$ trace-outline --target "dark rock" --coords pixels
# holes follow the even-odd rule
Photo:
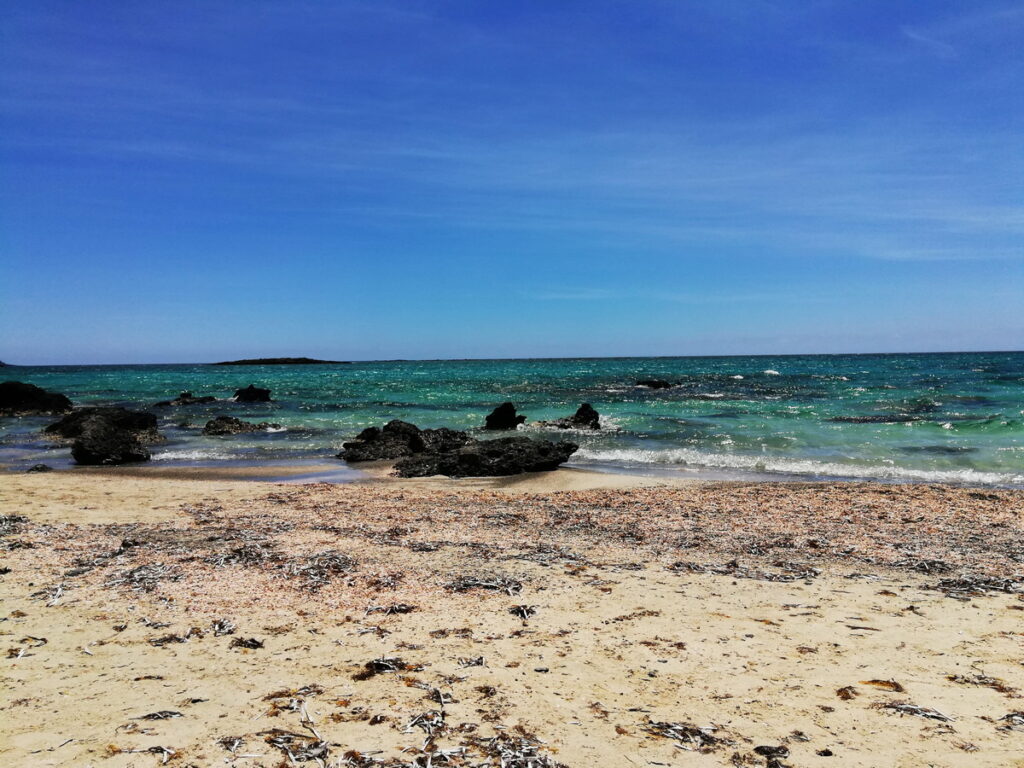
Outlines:
[[[486,417],[484,429],[491,430],[513,430],[526,421],[526,417],[516,413],[516,407],[510,402],[506,402],[497,407]]]
[[[50,392],[35,385],[16,381],[5,381],[0,384],[0,416],[5,416],[64,413],[71,410],[73,406],[70,400],[62,394]]]
[[[247,388],[236,390],[234,397],[236,402],[270,402],[271,389],[258,388],[251,384]]]
[[[154,404],[154,407],[183,406],[208,403],[216,400],[215,396],[204,396],[194,397],[191,391],[182,391],[176,400],[162,401]]]
[[[452,450],[468,442],[470,438],[466,433],[446,428],[422,430],[412,424],[399,420],[391,420],[383,428],[371,427],[363,430],[354,441],[343,443],[343,449],[337,456],[349,462],[385,460],[401,458],[425,452],[434,452]]]
[[[48,472],[53,471],[53,468],[45,464],[40,463],[32,466],[25,471],[28,473],[37,473]]]
[[[147,440],[159,440],[157,432],[157,419],[153,413],[129,410],[121,407],[83,407],[68,414],[59,421],[45,428],[44,433],[58,438],[73,439],[80,437],[91,426],[100,424],[133,433]]]
[[[217,416],[215,419],[208,421],[201,433],[207,435],[219,436],[264,431],[271,429],[279,429],[281,425],[273,423],[263,422],[256,424],[248,422],[229,416]]]
[[[106,421],[93,420],[88,423],[79,437],[73,442],[71,452],[76,462],[83,465],[117,465],[150,460],[150,453],[139,441],[136,435],[125,429],[119,428]]]
[[[555,420],[538,422],[543,426],[552,427],[563,429],[591,429],[595,430],[600,429],[599,414],[589,403],[583,403],[573,416]]]
[[[658,379],[649,379],[647,380],[641,380],[637,381],[637,386],[641,386],[653,389],[660,389],[669,388],[673,386],[670,382]]]
[[[305,357],[282,357],[280,358],[268,358],[246,359],[213,363],[212,365],[224,366],[233,365],[245,365],[249,366],[262,365],[302,365],[325,364],[352,364],[348,361],[340,361],[322,360]]]
[[[505,476],[530,472],[554,470],[568,459],[580,446],[570,442],[554,442],[517,436],[484,441],[472,440],[458,449],[434,453],[422,453],[402,459],[395,464],[395,474],[400,477],[422,477],[436,475],[459,477]]]

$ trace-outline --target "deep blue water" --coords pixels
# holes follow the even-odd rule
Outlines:
[[[0,375],[65,393],[79,404],[118,404],[147,408],[185,389],[225,399],[207,405],[157,410],[167,442],[154,447],[154,461],[169,464],[331,458],[343,442],[365,427],[398,417],[425,427],[477,428],[494,405],[509,399],[532,421],[568,415],[585,400],[601,411],[604,428],[598,434],[570,433],[582,445],[572,464],[612,469],[661,468],[706,474],[748,472],[782,476],[841,477],[1024,486],[1024,352],[945,354],[387,362],[318,366],[223,367],[199,365],[8,367]],[[18,468],[41,460],[56,466],[69,463],[67,448],[54,449],[37,434],[50,418],[0,419],[0,462]],[[220,413],[282,424],[281,432],[226,438],[204,437],[199,432],[205,421]],[[228,399],[236,388],[253,383],[273,389],[273,404],[235,404]],[[677,383],[671,389],[651,390],[634,385],[643,378],[661,378]],[[527,433],[543,434],[551,431],[527,425]]]

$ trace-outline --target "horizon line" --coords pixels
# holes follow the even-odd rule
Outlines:
[[[320,363],[302,363],[290,365],[346,365],[376,363],[480,362],[519,362],[573,360],[679,359],[702,359],[758,357],[835,357],[897,355],[951,355],[974,354],[1024,354],[1024,349],[1013,349],[995,350],[978,350],[877,352],[784,353],[660,355],[620,355],[493,357],[411,358],[392,358],[337,360]],[[0,368],[110,367],[115,366],[230,366],[230,361],[201,362],[197,361],[186,362],[116,363],[51,363],[29,364],[11,363],[0,360]],[[257,363],[237,365],[248,368],[259,367]],[[284,367],[290,364],[267,363],[268,366]],[[270,357],[250,359],[276,359]]]

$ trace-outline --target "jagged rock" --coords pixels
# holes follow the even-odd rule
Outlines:
[[[471,440],[466,433],[446,428],[421,430],[415,425],[399,420],[392,420],[382,428],[370,427],[363,430],[354,441],[344,443],[338,458],[351,462],[386,460],[411,456],[419,453],[452,450]]]
[[[555,442],[544,440],[535,440],[522,436],[483,441],[472,440],[460,448],[436,453],[422,453],[402,459],[395,464],[394,474],[400,477],[422,477],[436,475],[459,477],[505,476],[530,472],[554,470],[568,459],[580,446],[570,442]]]
[[[70,400],[62,394],[50,392],[33,384],[16,381],[5,381],[0,384],[0,416],[7,416],[64,413],[71,410],[73,406]]]
[[[526,421],[526,416],[517,414],[515,406],[510,402],[506,402],[497,407],[486,417],[485,422],[484,429],[491,430],[513,430]]]
[[[215,419],[208,421],[201,433],[207,435],[219,436],[264,431],[271,429],[279,429],[281,424],[263,422],[256,424],[248,422],[229,416],[217,416]]]
[[[247,388],[236,390],[234,397],[236,402],[270,402],[271,389],[258,388],[251,384]]]
[[[573,416],[555,420],[538,422],[543,426],[552,427],[563,429],[600,429],[599,414],[589,403],[583,403]]]
[[[150,452],[140,443],[136,434],[122,428],[118,428],[108,421],[94,420],[87,422],[82,434],[73,441],[71,452],[76,462],[83,465],[117,465],[150,460]]]
[[[216,400],[215,396],[203,396],[195,397],[191,391],[183,391],[175,400],[163,401],[154,404],[154,407],[183,406],[208,403]]]
[[[40,463],[34,465],[30,467],[25,471],[28,473],[40,473],[53,471],[53,468],[45,464]]]
[[[87,429],[94,425],[102,425],[132,433],[146,441],[160,440],[157,430],[157,420],[155,415],[149,412],[129,410],[121,407],[83,407],[68,414],[59,421],[46,427],[44,432],[56,438],[73,439],[82,436]]]
[[[658,379],[648,379],[646,380],[641,380],[637,381],[637,386],[641,386],[653,389],[660,389],[669,388],[673,386],[670,382]]]

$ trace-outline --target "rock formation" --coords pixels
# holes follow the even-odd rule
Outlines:
[[[343,449],[337,456],[349,462],[370,461],[396,459],[411,456],[418,453],[451,450],[467,443],[471,439],[466,433],[446,428],[421,430],[415,425],[399,420],[391,420],[383,428],[371,427],[363,430],[354,441],[343,443]]]
[[[244,421],[230,416],[217,416],[216,418],[208,421],[202,431],[202,435],[221,436],[264,431],[271,429],[279,429],[281,424],[262,422],[256,424]]]
[[[148,442],[159,440],[156,415],[148,412],[131,410],[120,407],[84,407],[71,412],[58,421],[46,427],[44,432],[54,438],[75,439],[82,436],[87,429],[94,425],[100,425],[129,432]]]
[[[517,413],[514,405],[510,402],[506,402],[497,407],[486,417],[485,422],[484,429],[491,430],[513,430],[526,421],[526,416]]]
[[[234,398],[236,402],[271,402],[270,398],[271,390],[269,389],[255,387],[251,383],[247,388],[235,390]]]
[[[504,476],[532,472],[553,470],[569,459],[579,446],[570,442],[555,442],[544,440],[536,440],[523,436],[516,436],[483,441],[473,440],[458,449],[433,453],[421,453],[396,462],[394,473],[400,477],[422,477],[436,475],[460,477]]]
[[[35,385],[16,381],[5,381],[0,384],[0,416],[51,414],[65,413],[71,410],[73,406],[70,400],[62,394],[50,392]]]
[[[564,429],[591,429],[595,430],[600,429],[599,414],[589,403],[584,403],[579,408],[572,416],[550,421],[542,421],[538,423],[543,426]]]

